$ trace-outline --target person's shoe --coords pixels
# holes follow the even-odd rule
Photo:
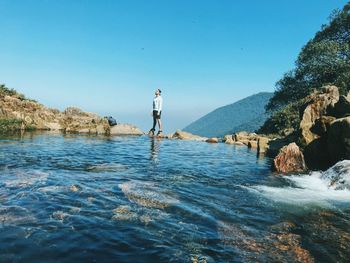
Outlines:
[[[155,130],[153,129],[151,129],[148,134],[150,136],[154,136],[154,134]]]
[[[162,134],[162,130],[159,130],[157,134],[157,136],[163,135]]]

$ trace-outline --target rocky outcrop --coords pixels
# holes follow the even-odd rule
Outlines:
[[[205,141],[209,138],[203,137],[186,132],[179,130],[177,130],[172,136],[173,139],[189,140],[200,141]]]
[[[135,126],[127,124],[119,124],[110,128],[110,135],[142,135],[144,134],[140,129]]]
[[[319,137],[319,135],[312,132],[311,129],[314,125],[317,119],[318,119],[325,115],[330,111],[334,111],[335,106],[339,99],[339,92],[337,87],[333,86],[325,86],[319,91],[313,93],[306,99],[307,101],[306,107],[303,112],[300,125],[301,135],[306,144],[308,144]]]
[[[350,159],[350,115],[350,102],[348,99],[350,96],[339,96],[338,88],[334,86],[327,86],[318,91],[313,93],[305,99],[306,103],[303,108],[300,126],[300,137],[293,140],[303,147],[302,148],[304,154],[307,167],[314,170],[324,170],[341,160]],[[271,150],[273,142],[270,142],[269,147]]]
[[[305,172],[307,169],[302,151],[300,149],[295,143],[292,143],[287,146],[284,146],[280,151],[280,152],[274,160],[274,166],[277,172],[284,173],[301,172]]]
[[[48,108],[34,101],[18,98],[19,97],[5,95],[0,97],[0,118],[5,119],[14,119],[21,120],[23,124],[21,129],[52,130],[61,131],[69,133],[109,134],[117,135],[121,134],[125,135],[126,134],[139,135],[144,134],[138,129],[131,125],[120,125],[114,126],[112,131],[107,120],[93,113],[86,112],[74,107],[70,107],[62,112],[58,110]]]

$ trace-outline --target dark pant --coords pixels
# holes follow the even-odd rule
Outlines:
[[[161,113],[160,111],[158,115],[158,111],[154,110],[153,113],[153,126],[152,130],[154,131],[157,123],[157,119],[160,119],[161,117]]]

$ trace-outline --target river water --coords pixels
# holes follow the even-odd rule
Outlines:
[[[1,136],[0,144],[0,262],[350,262],[350,190],[329,190],[315,174],[299,176],[282,177],[270,172],[271,159],[256,156],[256,152],[245,147],[188,141],[154,139],[146,137],[114,137],[71,135],[41,133],[7,136]]]

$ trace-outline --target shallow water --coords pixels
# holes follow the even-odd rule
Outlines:
[[[257,157],[255,152],[239,146],[185,141],[152,139],[147,137],[107,137],[53,134],[27,134],[20,136],[3,136],[0,142],[0,262],[350,262],[350,191],[329,189],[318,174],[281,178],[270,173],[270,159]]]

